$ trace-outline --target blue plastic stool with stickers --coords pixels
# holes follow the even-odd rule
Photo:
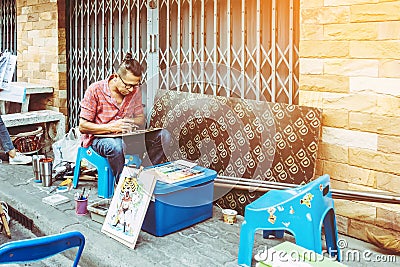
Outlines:
[[[263,237],[268,238],[271,234],[278,238],[282,238],[285,230],[290,233],[295,237],[296,244],[317,253],[322,254],[322,245],[321,238],[322,224],[324,227],[327,251],[332,256],[336,256],[338,261],[340,261],[340,249],[337,245],[338,237],[334,207],[332,196],[330,189],[330,176],[326,174],[305,185],[285,190],[271,190],[256,200],[245,207],[244,220],[241,227],[238,260],[239,266],[251,266],[254,237],[256,230],[263,229]]]
[[[101,156],[90,147],[87,148],[81,147],[78,150],[74,172],[73,183],[73,188],[77,187],[79,181],[81,161],[84,159],[96,167],[98,174],[98,196],[102,198],[111,198],[114,193],[114,184],[115,178],[112,172],[111,166],[108,161],[105,157]],[[125,165],[134,165],[139,168],[142,162],[138,155],[126,155]]]

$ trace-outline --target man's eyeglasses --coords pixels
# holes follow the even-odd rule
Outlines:
[[[124,85],[126,89],[128,89],[140,87],[141,83],[139,82],[136,84],[130,84],[125,82],[120,75],[118,75],[120,79]]]

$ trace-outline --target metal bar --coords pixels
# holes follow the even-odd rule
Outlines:
[[[136,21],[135,19],[136,25],[136,32],[135,36],[136,40],[136,61],[137,59],[139,63],[141,59],[140,56],[140,20],[140,3],[137,1],[134,2],[137,4],[136,13]],[[149,49],[149,47],[145,48],[148,49]]]
[[[128,0],[127,7],[127,25],[126,30],[128,38],[128,47],[131,52],[135,52],[133,51],[132,50],[132,40],[131,35],[132,37],[131,20],[131,2],[132,1]]]
[[[113,25],[112,21],[113,17],[113,10],[112,1],[110,1],[110,5],[109,12],[110,12],[108,24],[109,34],[109,39],[108,46],[110,49],[110,53],[109,57],[110,61],[109,72],[112,73],[113,73],[113,50],[114,52],[113,45],[114,47],[113,38],[114,34],[113,33]]]
[[[0,3],[0,51],[3,51],[3,46],[4,48],[3,44],[5,37],[5,35],[3,35],[4,19],[4,14],[3,16],[4,11],[4,7],[3,7],[5,3],[2,0]]]
[[[257,0],[256,15],[256,87],[254,88],[256,99],[256,100],[260,101],[261,81],[261,72],[260,68],[261,62],[261,48],[260,50],[261,44],[261,5],[260,0]]]
[[[11,9],[10,5],[8,5],[6,9],[7,13],[6,18],[6,31],[11,33],[10,30],[11,27],[10,22],[10,13],[12,12]],[[7,46],[9,47],[7,47],[9,52],[12,52],[11,47],[11,35],[10,33],[7,37]]]
[[[171,86],[170,85],[170,63],[171,65],[170,58],[170,48],[171,50],[170,43],[171,39],[170,34],[171,21],[170,14],[170,2],[171,1],[167,0],[166,9],[167,7],[166,15],[167,13],[167,29],[165,38],[166,42],[166,71],[166,75],[165,75],[167,80],[166,83],[166,89],[169,90]]]
[[[94,37],[93,35],[94,41],[94,59],[95,63],[94,66],[94,70],[95,80],[98,80],[98,67],[97,69],[98,63],[98,44],[99,40],[98,35],[98,20],[97,16],[98,10],[98,1],[95,1],[94,6]]]
[[[15,54],[17,54],[17,24],[16,1],[13,1],[12,4],[13,8],[12,13],[12,31],[14,35],[13,40],[13,49]],[[16,80],[16,74],[14,78],[15,82]],[[19,66],[15,67],[18,68],[18,67]]]
[[[190,92],[192,92],[193,76],[193,50],[194,29],[193,28],[193,0],[188,0],[189,4],[189,27],[188,25],[189,31],[189,35],[188,39],[189,43],[188,46],[189,53],[188,58],[188,82],[189,84],[187,85],[189,93]]]
[[[105,49],[106,45],[105,41],[106,43],[105,27],[106,29],[105,14],[105,0],[102,0],[102,8],[103,6],[102,15],[102,36],[101,36],[103,40],[102,44],[102,53],[103,57],[102,64],[102,75],[104,79],[106,68],[105,70],[106,64],[105,60],[106,56],[106,51]]]
[[[231,19],[231,0],[227,0],[227,37],[226,41],[227,51],[227,56],[226,54],[227,59],[226,61],[229,66],[227,66],[227,89],[228,87],[227,94],[228,98],[231,94],[230,90],[231,88],[231,42],[231,34],[232,30]]]
[[[2,52],[4,50],[8,47],[4,44],[6,44],[7,37],[5,33],[7,33],[6,29],[5,31],[6,23],[6,12],[5,5],[6,3],[2,1],[0,5],[1,5],[0,13],[0,17],[1,21],[0,20],[1,25],[0,29],[1,33],[0,48]]]
[[[235,177],[218,175],[217,178],[218,179],[222,179],[223,181],[244,182],[254,181],[260,184],[270,186],[275,188],[273,189],[286,189],[289,187],[296,187],[299,185],[293,184],[281,183],[277,182],[273,182],[261,180],[254,180],[247,178],[239,178]]]
[[[374,197],[368,197],[360,195],[361,196],[348,195],[340,193],[334,193],[331,189],[332,197],[333,198],[338,199],[349,200],[360,201],[375,202],[389,204],[400,204],[400,198],[398,197],[393,197],[386,196],[380,197],[382,196]],[[214,186],[239,190],[249,190],[249,192],[267,192],[274,189],[272,189],[263,187],[258,187],[242,185],[236,185],[224,183],[220,183],[219,181],[215,181]]]
[[[78,66],[77,55],[78,51],[77,50],[77,46],[73,46],[78,43],[78,31],[77,24],[78,26],[77,19],[78,21],[76,12],[71,18],[73,18],[74,22],[74,24],[72,23],[72,19],[70,19],[71,23],[70,21],[71,27],[73,24],[74,31],[73,35],[74,34],[73,38],[70,38],[70,47],[76,53],[70,53],[75,56],[74,57],[74,58],[70,57],[70,60],[74,60],[70,64],[74,66],[74,71],[71,72],[76,74],[77,70]],[[74,107],[74,112],[75,110],[74,116],[78,113],[75,107],[74,102],[79,99],[78,98],[78,80],[76,75],[75,76],[71,76],[70,79],[72,78],[73,79],[70,84],[73,85],[74,90],[70,90],[70,95],[71,93],[73,99],[69,100],[71,108],[72,107]],[[73,7],[72,9],[76,11],[77,9],[77,1],[73,0]],[[79,118],[75,118],[75,122],[77,122]],[[70,9],[71,11],[71,6]]]
[[[178,2],[177,6],[178,6],[177,25],[177,52],[178,50],[177,59],[177,87],[176,85],[177,91],[181,91],[181,83],[180,79],[181,67],[181,55],[180,57],[181,51],[181,24],[182,20],[181,15],[181,10],[180,1],[176,1]]]
[[[81,53],[80,57],[81,63],[80,65],[81,69],[81,73],[83,73],[84,67],[84,11],[83,13],[84,6],[84,2],[82,1],[81,3],[82,7],[81,11],[82,10],[80,22],[81,23],[80,28],[80,36],[81,42],[80,53]],[[83,93],[84,83],[83,75],[81,76],[80,89],[80,94],[82,97]]]
[[[86,78],[87,76],[86,83],[86,89],[90,84],[90,79],[89,70],[91,69],[90,66],[90,51],[91,53],[90,44],[90,9],[91,3],[90,5],[90,0],[88,0],[87,3],[87,23],[86,27],[87,33],[86,32],[87,45],[86,50],[87,48],[87,61]]]
[[[2,40],[4,50],[9,48],[8,45],[8,36],[6,35],[8,32],[8,27],[7,29],[8,22],[7,17],[8,9],[8,5],[5,5],[8,3],[3,3],[3,10],[2,15],[3,15],[2,19],[4,32],[3,32],[5,36],[4,40]]]
[[[118,41],[118,52],[116,53],[119,53],[119,62],[122,62],[123,59],[122,46],[123,48],[122,43],[123,37],[124,37],[122,29],[122,12],[123,8],[122,5],[122,1],[119,1],[118,6],[118,17],[119,21],[118,26],[118,32],[119,36]]]
[[[205,34],[206,36],[205,27],[205,0],[201,0],[201,20],[200,18],[201,24],[201,38],[200,42],[201,46],[201,61],[200,68],[201,66],[200,82],[201,80],[200,87],[200,93],[204,95],[205,89],[205,48]]]
[[[289,72],[289,89],[288,94],[289,104],[294,104],[293,101],[293,91],[294,93],[293,86],[293,75],[294,59],[293,57],[294,43],[294,0],[290,0],[290,6],[289,25],[290,23],[289,30],[289,64],[288,68]]]
[[[218,18],[218,1],[216,0],[214,0],[214,6],[213,4],[214,13],[213,17],[214,21],[214,30],[213,34],[214,40],[214,57],[213,72],[214,82],[212,88],[214,97],[215,96],[217,95],[218,78],[217,80],[217,72],[218,52],[218,27],[219,23]]]
[[[249,190],[253,192],[266,192],[270,190],[285,190],[298,187],[300,185],[288,184],[278,183],[247,179],[231,179],[234,177],[226,178],[219,178],[222,176],[218,176],[214,181],[216,186],[224,187],[228,187],[234,189]],[[375,202],[396,204],[400,204],[400,195],[386,195],[379,193],[374,193],[362,191],[340,190],[331,189],[332,197],[341,199],[354,200]]]
[[[272,18],[271,25],[272,23],[271,35],[272,33],[271,42],[271,63],[272,61],[271,68],[272,68],[271,73],[272,78],[271,79],[271,102],[275,102],[276,100],[276,77],[277,73],[276,66],[276,33],[276,26],[277,28],[276,22],[276,18],[277,14],[276,9],[276,0],[272,0]]]
[[[3,16],[4,10],[3,5],[6,3],[2,2],[4,1],[0,2],[0,51],[3,51],[3,44],[5,37],[5,35],[3,35],[4,19],[4,14]]]
[[[241,78],[242,76],[241,83],[241,98],[244,99],[245,97],[246,76],[246,67],[245,69],[246,61],[246,55],[245,51],[246,43],[246,0],[242,0],[242,5],[241,28],[241,47],[242,51],[241,56]]]

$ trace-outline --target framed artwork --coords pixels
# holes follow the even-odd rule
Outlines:
[[[156,176],[155,172],[151,170],[143,171],[130,167],[125,167],[121,175],[101,230],[104,233],[133,249],[134,249],[149,203],[153,193],[156,182]]]

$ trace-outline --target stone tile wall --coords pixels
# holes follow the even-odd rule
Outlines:
[[[52,109],[67,114],[67,78],[65,24],[65,1],[49,0],[17,0],[17,80],[23,82],[28,82],[49,85],[54,88],[54,92],[53,96],[45,97],[41,95],[32,96],[31,101],[32,109]]]
[[[364,0],[302,0],[301,5],[300,62],[300,104],[323,108],[323,131],[318,160],[317,174],[329,173],[333,180],[333,187],[339,189],[374,191],[382,191],[386,193],[400,193],[400,1]],[[339,217],[340,232],[365,240],[364,228],[368,228],[379,234],[392,234],[400,238],[400,205],[336,200],[336,211]]]

